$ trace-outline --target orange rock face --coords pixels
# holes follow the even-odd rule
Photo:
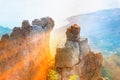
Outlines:
[[[0,43],[0,80],[46,80],[46,78],[47,72],[50,67],[50,60],[51,58],[49,44],[50,32],[53,28],[54,24],[54,21],[50,18],[46,17],[48,18],[43,18],[39,20],[40,22],[40,24],[38,25],[29,25],[28,21],[23,21],[22,26],[23,27],[18,27],[14,28],[12,33],[9,35],[4,35],[1,40]],[[43,25],[43,21],[44,23],[46,25]]]

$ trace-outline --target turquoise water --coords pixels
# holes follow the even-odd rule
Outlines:
[[[2,37],[2,35],[6,34],[10,34],[12,30],[6,27],[0,26],[0,37]]]
[[[120,27],[113,27],[109,26],[109,30],[108,28],[104,28],[103,30],[98,30],[92,33],[93,34],[87,34],[89,35],[86,34],[88,37],[90,41],[89,41],[91,46],[92,46],[93,49],[101,51],[105,54],[103,55],[107,55],[115,53],[119,53],[120,51],[120,29],[116,29],[116,28],[120,28]]]

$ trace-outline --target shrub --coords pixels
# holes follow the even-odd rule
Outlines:
[[[74,75],[70,76],[68,80],[78,80],[79,76],[77,75]]]
[[[50,70],[47,76],[48,80],[58,80],[58,75],[56,71],[54,70]]]
[[[111,70],[103,67],[102,66],[101,71],[103,77],[107,77],[111,80],[113,80],[113,78]]]

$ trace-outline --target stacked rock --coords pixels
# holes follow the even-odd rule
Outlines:
[[[67,39],[66,44],[65,42],[65,47],[61,48],[58,47],[56,53],[56,59],[55,57],[56,61],[55,59],[56,63],[56,66],[61,67],[72,67],[76,64],[79,63],[80,58],[82,57],[83,58],[88,52],[89,54],[89,47],[87,38],[80,38],[80,26],[76,25],[78,24],[74,24],[68,28],[67,29],[66,33]]]
[[[56,53],[55,60],[55,64],[56,70],[59,74],[60,78],[59,80],[68,80],[71,75],[77,75],[80,77],[76,80],[98,80],[100,76],[100,70],[102,62],[102,55],[100,54],[96,54],[90,50],[90,48],[88,44],[88,39],[86,38],[81,37],[80,34],[80,30],[81,30],[79,25],[75,24],[73,24],[73,25],[68,28],[67,27],[66,35],[67,39],[64,46],[62,48],[61,46],[57,48]],[[99,74],[95,77],[91,78],[93,76],[88,76],[89,74],[88,70],[89,71],[91,71],[91,74],[97,73]],[[87,62],[91,62],[89,63],[87,65]],[[96,61],[92,60],[95,59],[96,59]],[[93,66],[97,66],[98,67],[93,67]],[[96,71],[92,70],[95,69],[96,69]],[[86,69],[90,68],[89,69],[89,70]],[[91,57],[92,56],[94,57]]]

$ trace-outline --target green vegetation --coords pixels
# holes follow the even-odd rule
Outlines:
[[[78,80],[79,76],[78,78],[78,75],[73,75],[71,76],[70,76],[68,80]]]
[[[54,70],[50,70],[47,77],[48,79],[49,80],[58,80],[58,75],[56,71]]]
[[[102,71],[102,76],[105,77],[107,77],[111,80],[113,80],[112,72],[110,70],[103,67],[102,66],[101,73]]]

